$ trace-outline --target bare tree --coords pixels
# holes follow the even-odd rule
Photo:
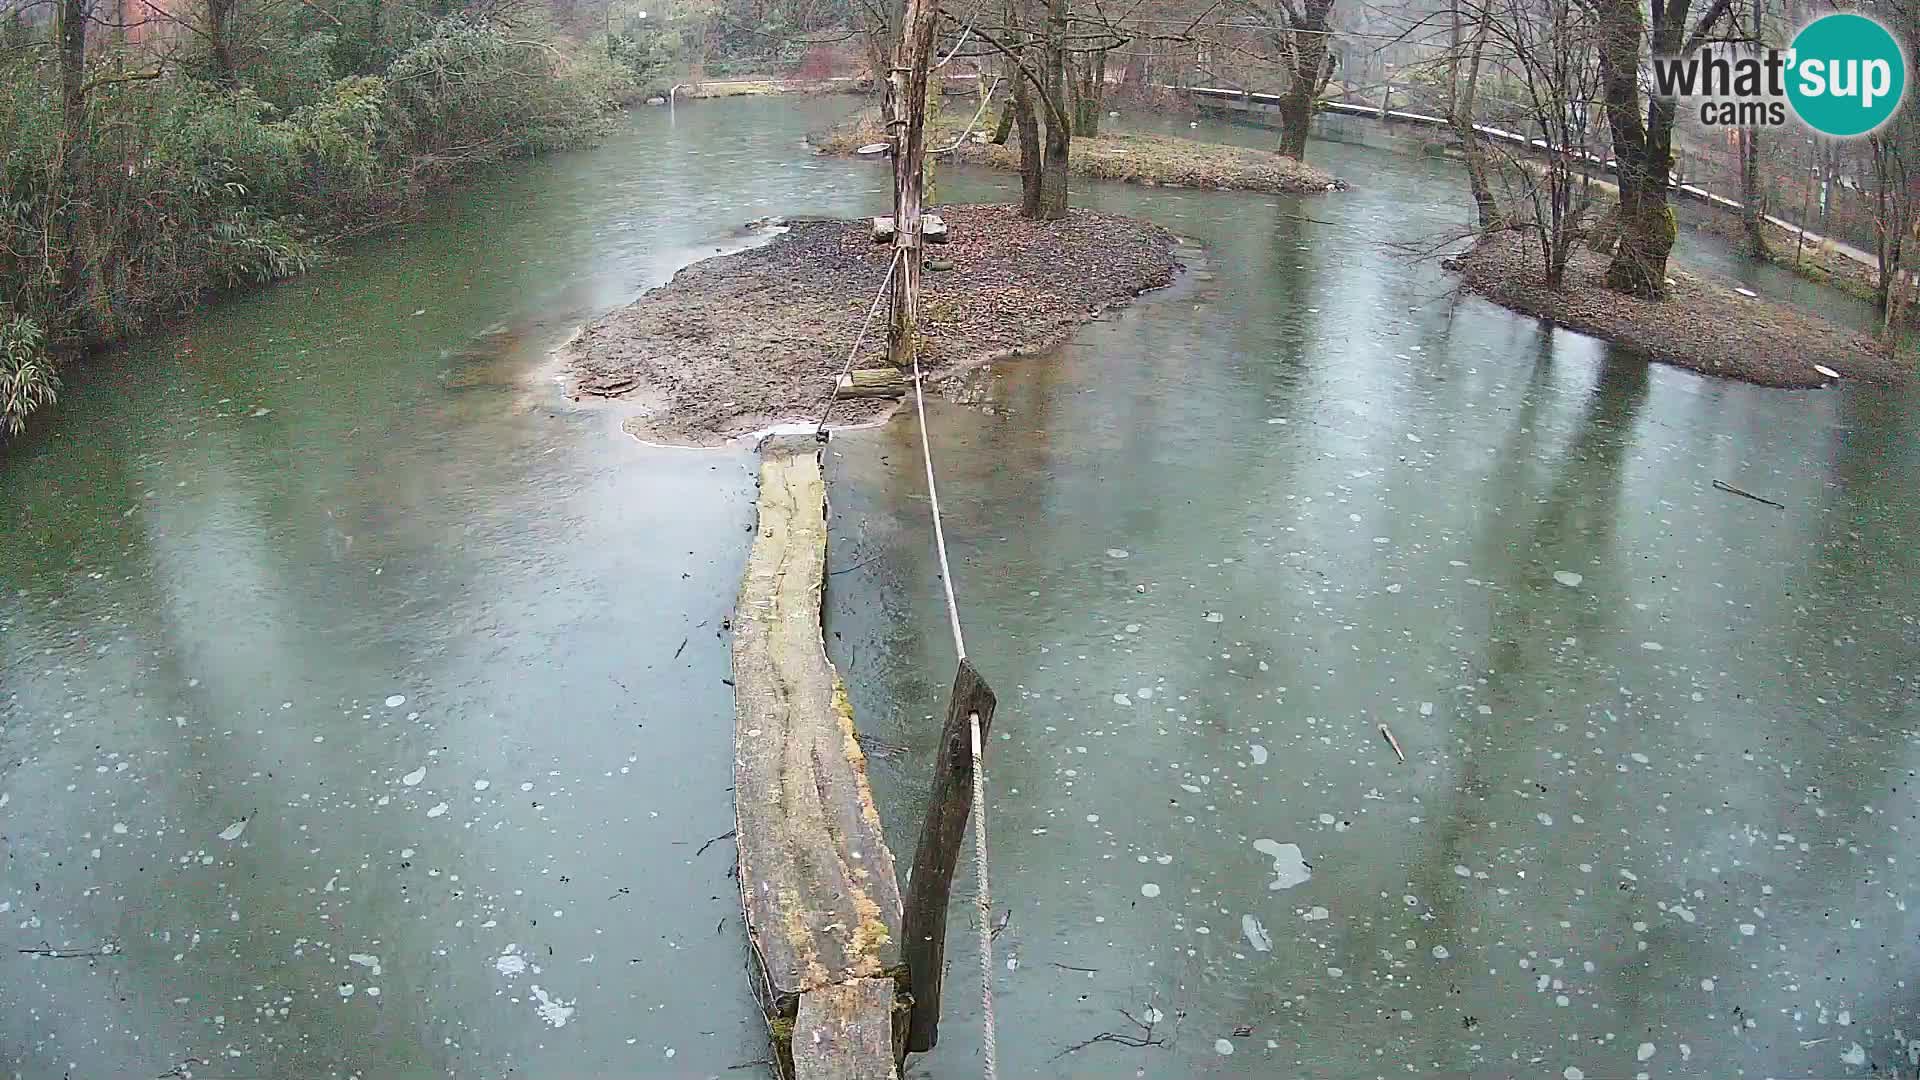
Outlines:
[[[1692,0],[1651,0],[1650,21],[1639,0],[1582,0],[1598,20],[1598,58],[1602,92],[1615,160],[1620,202],[1611,260],[1605,279],[1610,288],[1646,299],[1663,295],[1667,261],[1677,235],[1677,225],[1669,206],[1676,102],[1654,96],[1643,98],[1639,81],[1640,59],[1649,43],[1655,55],[1692,54],[1731,7],[1731,0],[1713,0],[1696,21],[1689,18]]]
[[[1744,241],[1750,256],[1761,260],[1768,256],[1763,217],[1765,211],[1759,160],[1759,133],[1757,127],[1748,124],[1739,130],[1742,219]],[[1751,0],[1751,42],[1757,49],[1765,43],[1762,19],[1764,0]]]
[[[1330,47],[1333,32],[1329,23],[1335,0],[1233,0],[1237,8],[1259,21],[1289,82],[1282,95],[1279,113],[1282,129],[1279,152],[1300,161],[1305,159],[1306,142],[1315,108],[1332,75],[1335,57]]]

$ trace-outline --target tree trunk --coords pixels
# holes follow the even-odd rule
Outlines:
[[[1666,202],[1670,174],[1673,103],[1654,99],[1643,122],[1637,70],[1645,28],[1638,0],[1602,0],[1599,9],[1601,23],[1600,64],[1604,103],[1612,139],[1619,193],[1618,229],[1606,278],[1607,287],[1641,298],[1656,299],[1664,290],[1667,259],[1675,239],[1675,226]]]
[[[1058,220],[1067,217],[1068,180],[1070,160],[1071,131],[1067,125],[1049,121],[1046,132],[1044,161],[1040,179],[1040,194],[1038,210],[1034,216],[1042,220]]]
[[[80,188],[84,174],[88,139],[85,90],[86,28],[91,0],[59,0],[56,31],[61,114],[60,140],[56,149],[43,227],[53,250],[50,277],[57,308],[75,322],[80,322],[85,219]]]
[[[893,120],[889,132],[893,144],[895,249],[898,264],[892,290],[889,356],[895,367],[905,368],[913,363],[917,344],[917,314],[922,253],[921,218],[924,179],[924,134],[927,111],[930,62],[937,12],[937,0],[908,0],[899,39],[888,75],[887,95],[891,103],[882,111]]]
[[[1471,195],[1475,204],[1477,227],[1484,230],[1494,227],[1501,217],[1489,180],[1486,150],[1474,125],[1475,98],[1492,11],[1491,7],[1484,8],[1471,51],[1463,81],[1458,70],[1461,18],[1459,0],[1455,0],[1453,7],[1453,70],[1450,74],[1450,120],[1456,136],[1461,142]]]
[[[1748,255],[1757,259],[1766,259],[1767,249],[1763,218],[1764,209],[1759,168],[1759,135],[1757,127],[1747,126],[1740,130],[1742,223]],[[1762,40],[1762,4],[1755,0],[1752,15],[1752,38],[1756,45]]]
[[[1071,64],[1074,113],[1072,134],[1077,137],[1092,138],[1099,135],[1104,105],[1103,94],[1105,79],[1106,51],[1082,54],[1081,59]]]
[[[1012,102],[1020,149],[1020,169],[1022,185],[1022,216],[1029,218],[1041,217],[1041,195],[1043,163],[1039,124],[1033,101],[1033,92],[1024,74],[1015,77]]]
[[[1281,55],[1287,57],[1290,82],[1278,108],[1282,128],[1279,153],[1304,162],[1307,138],[1318,98],[1330,79],[1332,67],[1328,38],[1328,17],[1334,0],[1306,0],[1298,15],[1286,14],[1287,26],[1280,34]]]
[[[234,0],[207,0],[208,32],[210,55],[216,83],[230,88],[234,83],[236,70],[232,50],[232,16]]]
[[[1015,105],[1012,95],[1004,103],[991,141],[996,145],[1005,145],[1013,128],[1015,116]]]
[[[1048,0],[1042,59],[1041,90],[1045,107],[1045,142],[1039,178],[1039,197],[1034,217],[1043,220],[1057,220],[1066,216],[1072,128],[1069,112],[1066,40],[1068,16],[1068,0]]]

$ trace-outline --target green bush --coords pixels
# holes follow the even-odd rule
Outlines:
[[[44,339],[38,325],[23,316],[6,316],[4,309],[0,307],[0,435],[11,436],[21,433],[27,415],[54,402],[60,385],[58,377],[44,350]]]
[[[633,74],[596,48],[571,56],[554,45],[484,21],[455,17],[431,25],[377,74],[337,75],[338,49],[326,34],[268,44],[266,59],[247,64],[237,85],[220,85],[176,69],[155,78],[101,78],[88,95],[82,138],[64,147],[56,70],[49,59],[0,63],[0,316],[0,438],[17,432],[26,415],[51,402],[58,385],[52,357],[130,335],[151,315],[182,309],[208,291],[271,281],[304,272],[318,259],[328,238],[403,214],[422,192],[478,165],[582,144],[599,131],[609,108],[633,94]],[[107,73],[139,71],[144,60],[104,54],[88,65]]]

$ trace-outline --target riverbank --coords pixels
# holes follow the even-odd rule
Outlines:
[[[51,65],[19,71],[23,91],[0,102],[0,144],[8,145],[17,207],[0,255],[0,442],[22,431],[27,415],[53,404],[60,388],[59,367],[91,350],[123,341],[214,294],[298,276],[324,260],[337,240],[371,233],[414,216],[422,199],[496,163],[586,145],[605,130],[605,118],[638,93],[634,73],[609,61],[599,48],[561,39],[537,40],[490,25],[450,19],[398,36],[392,45],[352,66],[297,67],[294,57],[269,52],[225,88],[180,70],[163,69],[154,78],[98,80],[77,123],[62,118]]]
[[[768,245],[695,263],[631,305],[592,322],[563,350],[571,397],[621,398],[642,406],[627,428],[647,441],[707,446],[785,422],[815,420],[884,279],[891,248],[873,244],[868,220],[797,221]],[[929,250],[930,269],[922,277],[921,358],[935,374],[1053,346],[1098,312],[1170,283],[1180,268],[1172,233],[1146,222],[1076,209],[1062,222],[1029,221],[1005,204],[942,207],[952,240]],[[879,398],[839,401],[832,415],[836,425],[873,421],[890,413],[896,403]],[[855,368],[884,364],[884,311],[869,331]]]
[[[1146,185],[1271,193],[1317,193],[1347,188],[1347,183],[1325,171],[1270,151],[1154,134],[1112,132],[1073,139],[1069,168],[1072,175]],[[1005,145],[978,141],[980,130],[963,139],[974,111],[955,105],[934,120],[927,136],[930,147],[956,147],[940,160],[982,165],[1014,172],[1019,170],[1019,148],[1011,138]],[[824,131],[810,135],[809,140],[821,153],[850,154],[862,146],[885,141],[878,108],[868,106]],[[982,119],[981,128],[991,128],[991,116]]]
[[[843,93],[854,94],[871,91],[871,81],[847,77],[819,79],[792,79],[775,76],[759,76],[731,79],[702,81],[675,88],[678,100],[713,100],[740,97],[760,97],[792,94],[811,95]]]
[[[1604,287],[1605,258],[1582,247],[1574,253],[1563,290],[1547,289],[1535,242],[1513,231],[1483,235],[1465,255],[1449,262],[1470,289],[1502,305],[1605,340],[1644,351],[1654,360],[1708,374],[1777,388],[1812,388],[1831,382],[1815,365],[1837,371],[1841,377],[1888,383],[1912,376],[1911,364],[1887,354],[1874,339],[1755,297],[1744,296],[1727,286],[1670,266],[1668,298],[1658,301],[1640,301]]]

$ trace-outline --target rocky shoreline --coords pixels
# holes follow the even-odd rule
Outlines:
[[[710,446],[777,425],[816,420],[885,276],[891,249],[872,242],[870,221],[795,221],[767,245],[696,262],[632,304],[583,327],[562,354],[570,396],[623,399],[640,407],[626,427],[649,442]],[[923,367],[937,375],[1012,354],[1037,352],[1058,344],[1094,314],[1171,283],[1180,268],[1173,234],[1142,221],[1077,209],[1061,222],[1026,221],[1012,205],[941,207],[952,242],[929,248],[929,268],[922,277],[921,355]],[[890,399],[843,399],[833,407],[834,424],[855,424],[880,419],[898,405]],[[868,333],[855,368],[885,365],[884,309]]]
[[[1563,290],[1547,289],[1536,240],[1513,231],[1482,235],[1469,251],[1445,265],[1459,272],[1467,288],[1505,306],[1646,354],[1650,359],[1706,374],[1778,388],[1814,388],[1835,380],[1818,369],[1824,367],[1841,377],[1888,383],[1912,376],[1913,369],[1907,361],[1890,355],[1877,340],[1770,301],[1739,293],[1732,287],[1670,266],[1668,296],[1661,301],[1640,301],[1604,287],[1605,258],[1582,248],[1572,258]]]

